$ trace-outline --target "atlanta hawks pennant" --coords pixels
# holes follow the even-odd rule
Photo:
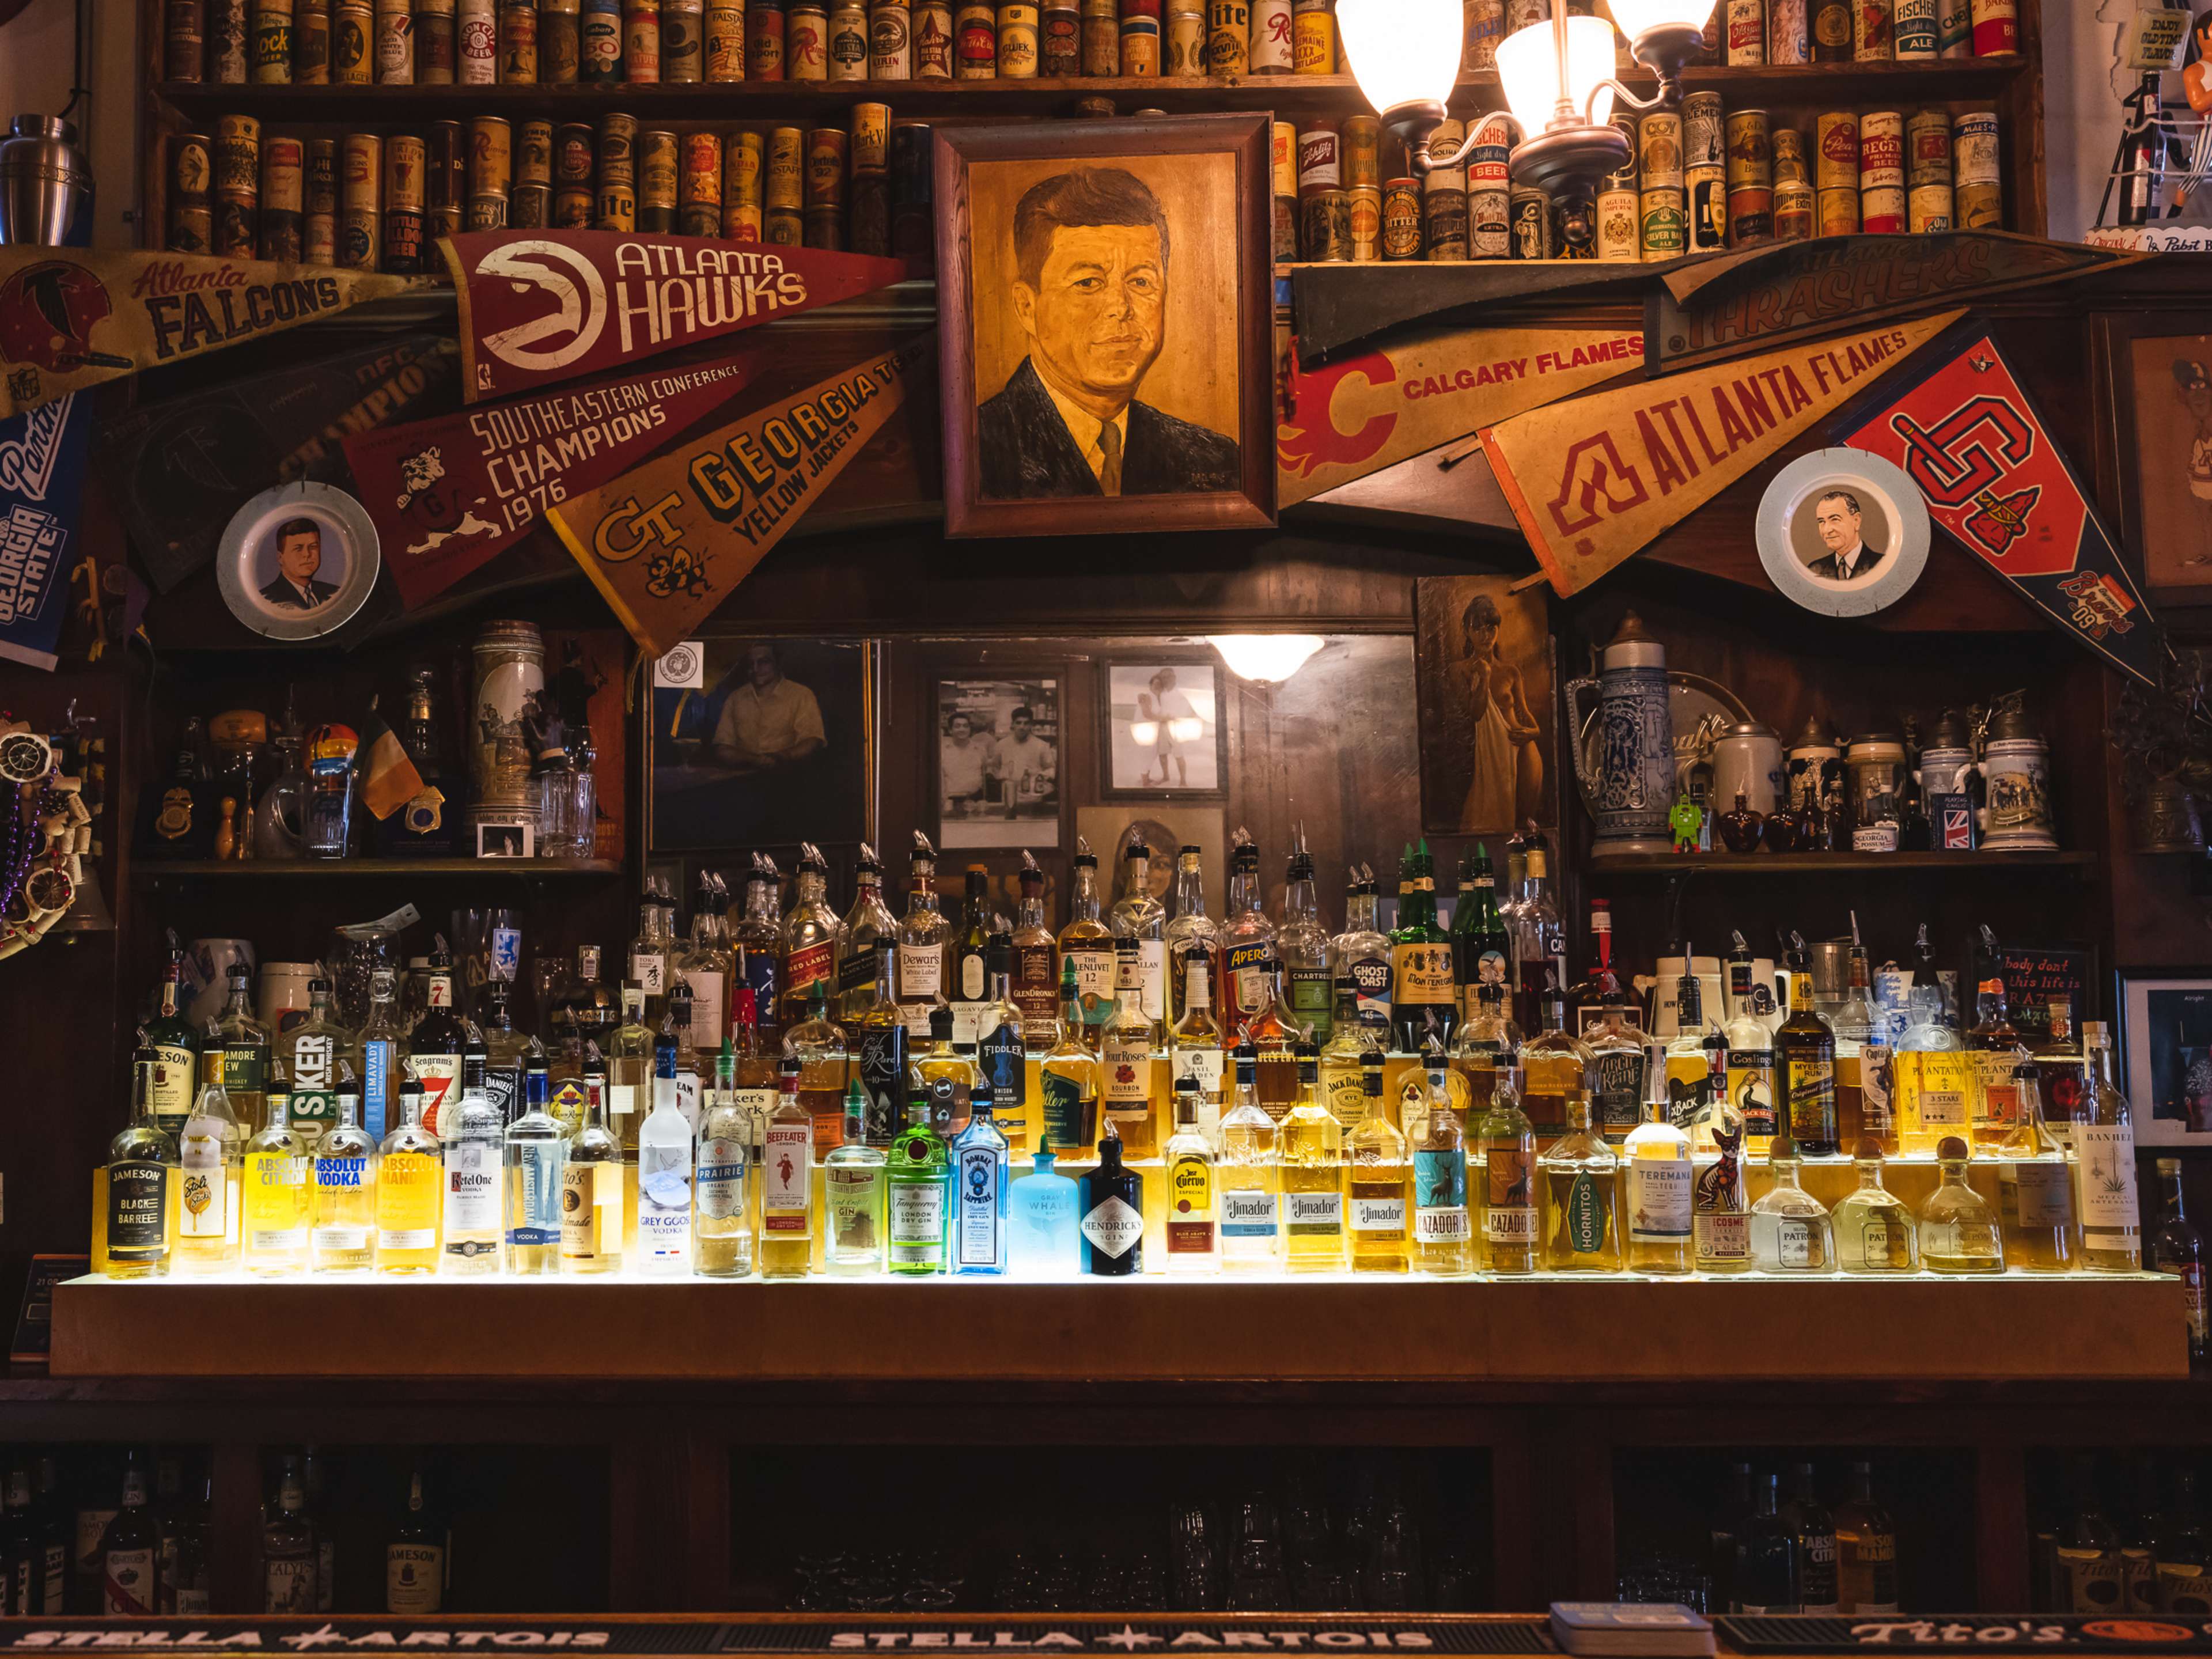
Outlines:
[[[315,266],[170,253],[0,246],[0,418],[106,380],[253,339],[423,285],[423,279]]]
[[[549,521],[633,636],[655,658],[662,656],[720,604],[800,518],[903,400],[919,369],[935,362],[936,336],[929,331],[884,355],[672,450],[591,493],[554,507]]]
[[[1638,332],[1583,329],[1474,329],[1431,332],[1394,343],[1387,348],[1303,370],[1291,359],[1278,428],[1279,503],[1289,507],[1528,409],[1572,394],[1641,367],[1643,343]]]
[[[788,246],[597,231],[466,233],[439,242],[459,295],[465,396],[469,402],[502,397],[587,374],[608,372],[641,357],[712,338],[873,291],[905,277],[902,260]]]
[[[1993,339],[1984,334],[1972,338],[1958,355],[1929,371],[1874,417],[1840,435],[1844,443],[1888,459],[1903,469],[1926,496],[1930,515],[1971,552],[2114,666],[2154,684],[2159,653],[2156,623],[2074,471]]]
[[[1962,314],[1954,311],[1589,395],[1525,413],[1481,431],[1482,443],[1505,496],[1556,591],[1571,595],[1611,569],[1839,406]]]
[[[757,348],[747,346],[715,362],[605,379],[348,438],[344,446],[363,505],[376,525],[386,559],[408,609],[424,603],[521,538],[554,506],[615,477],[736,394],[756,371]]]

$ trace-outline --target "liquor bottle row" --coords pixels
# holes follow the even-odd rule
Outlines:
[[[351,132],[340,138],[264,134],[254,116],[223,115],[213,137],[189,132],[171,138],[166,234],[169,250],[413,274],[445,274],[434,243],[465,230],[550,228],[670,234],[908,258],[926,269],[933,257],[930,126],[892,119],[889,105],[855,103],[848,126],[641,131],[636,117],[611,112],[592,125],[486,117],[429,123],[422,132]]]
[[[2154,1613],[2196,1619],[2212,1614],[2212,1534],[2198,1496],[2198,1472],[2191,1461],[2156,1460],[2146,1452],[2117,1458],[2078,1452],[2067,1455],[2052,1501],[2032,1506],[2031,1594],[2033,1610],[2091,1614]]]
[[[1620,1568],[1618,1594],[1621,1601],[1684,1604],[1700,1613],[1879,1615],[1900,1612],[1899,1529],[1891,1512],[1876,1497],[1872,1462],[1852,1461],[1839,1499],[1832,1504],[1821,1500],[1814,1462],[1796,1460],[1784,1470],[1758,1470],[1749,1460],[1729,1463],[1721,1501],[1705,1528],[1705,1551],[1686,1542],[1698,1530],[1681,1514],[1667,1516],[1672,1535],[1666,1548],[1649,1555],[1631,1555]]]

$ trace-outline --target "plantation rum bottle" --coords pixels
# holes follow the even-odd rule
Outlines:
[[[1694,1179],[1689,1135],[1672,1122],[1668,1086],[1657,1064],[1647,1091],[1644,1122],[1626,1139],[1621,1151],[1622,1207],[1627,1224],[1629,1268],[1646,1273],[1668,1275],[1690,1273],[1695,1266],[1693,1217]]]
[[[910,860],[910,886],[907,910],[898,921],[896,995],[910,1041],[927,1041],[931,1012],[945,1000],[945,958],[952,932],[950,922],[942,913],[934,884],[936,858],[934,846],[917,830]]]
[[[2040,1109],[2040,1076],[2034,1063],[2023,1060],[2015,1068],[2014,1083],[2019,1093],[2020,1115],[2010,1137],[1997,1148],[1999,1206],[2005,1260],[2009,1267],[2035,1273],[2071,1272],[2080,1249],[2074,1208],[2072,1170],[2064,1151],[2046,1131]]]
[[[1863,1141],[1855,1153],[1859,1186],[1837,1206],[1832,1216],[1841,1271],[1854,1274],[1905,1274],[1917,1272],[1920,1265],[1917,1224],[1909,1207],[1887,1188],[1884,1181],[1885,1160],[1877,1145]]]
[[[1433,860],[1424,840],[1401,855],[1398,925],[1390,934],[1393,966],[1393,1043],[1401,1051],[1419,1052],[1431,1036],[1449,1048],[1458,1019],[1458,989],[1454,979],[1452,944],[1449,933],[1437,922]]]
[[[1150,1158],[1159,1147],[1152,1085],[1154,1024],[1143,1006],[1141,942],[1132,936],[1115,939],[1116,974],[1115,1006],[1103,1034],[1101,1048],[1102,1105],[1106,1121],[1122,1142],[1125,1156]]]
[[[1030,1054],[1040,1054],[1054,1042],[1060,1007],[1060,965],[1057,959],[1057,940],[1048,925],[1042,894],[1044,878],[1032,854],[1024,849],[1018,879],[1021,897],[1012,943],[1013,955],[1011,991],[1016,1006],[1022,1010],[1025,1046]]]
[[[347,1060],[339,1060],[337,1121],[324,1133],[313,1155],[313,1212],[310,1237],[311,1266],[316,1273],[343,1274],[368,1273],[375,1266],[375,1223],[380,1158],[379,1143],[360,1126],[358,1084]]]
[[[143,1064],[133,1064],[132,1115],[111,1143],[107,1164],[106,1276],[116,1279],[161,1277],[168,1274],[173,1243],[172,1233],[172,1186],[179,1176],[176,1143],[156,1122],[151,1103],[151,1054]]]
[[[1970,1153],[1966,1141],[1954,1136],[1944,1140],[1938,1151],[1939,1184],[1918,1208],[1917,1229],[1923,1264],[1930,1272],[1944,1274],[2002,1273],[2005,1267],[2002,1237],[1996,1210],[1968,1183],[1966,1171]]]
[[[2141,1237],[2134,1137],[2130,1103],[2113,1080],[2112,1049],[2104,1022],[2083,1022],[2087,1095],[2073,1137],[2079,1180],[2082,1266],[2090,1271],[2136,1272],[2141,1267]]]
[[[181,1273],[227,1272],[235,1265],[239,1253],[241,1195],[240,1168],[243,1147],[240,1127],[218,1079],[204,1087],[178,1138],[179,1186],[173,1266]]]
[[[1221,1121],[1221,1153],[1216,1168],[1220,1191],[1222,1267],[1231,1273],[1273,1272],[1282,1264],[1282,1242],[1279,1222],[1281,1175],[1279,1160],[1279,1132],[1274,1118],[1259,1104],[1256,1085],[1256,1054],[1249,1044],[1235,1050],[1231,1098]]]
[[[1346,1142],[1346,1203],[1352,1272],[1405,1273],[1409,1265],[1408,1237],[1410,1168],[1405,1136],[1393,1125],[1383,1107],[1383,1054],[1367,1054],[1363,1066],[1363,1091],[1367,1109]]]
[[[2015,1070],[2027,1056],[2027,1050],[2008,1018],[2003,981],[1993,976],[1982,981],[1978,989],[1978,1018],[1965,1039],[1972,1079],[1971,1144],[1978,1152],[1995,1149],[2008,1140],[2020,1115]]]
[[[1540,1249],[1536,1143],[1532,1124],[1520,1105],[1517,1073],[1509,1066],[1499,1073],[1491,1098],[1476,1128],[1478,1200],[1481,1212],[1480,1234],[1483,1267],[1496,1275],[1519,1276],[1534,1271]]]
[[[1577,1096],[1568,1100],[1568,1132],[1538,1156],[1538,1172],[1543,1195],[1543,1267],[1551,1273],[1617,1273],[1623,1267],[1617,1200],[1619,1158],[1605,1139],[1594,1129],[1588,1096]]]
[[[248,1273],[273,1276],[299,1273],[307,1269],[311,1197],[306,1145],[289,1129],[287,1105],[271,1095],[268,1126],[248,1142],[245,1155],[240,1231],[242,1265]]]
[[[1893,1060],[1893,1108],[1897,1119],[1899,1146],[1906,1157],[1931,1157],[1941,1140],[1950,1135],[1966,1136],[1970,1131],[1975,1074],[1958,1035],[1942,1019],[1942,993],[1937,986],[1915,986],[1909,994],[1907,1024],[1897,1041]]]
[[[1048,1147],[1057,1156],[1082,1159],[1091,1157],[1098,1131],[1099,1061],[1084,1037],[1085,1015],[1076,962],[1066,959],[1060,968],[1061,1012],[1055,1020],[1054,1042],[1039,1061],[1040,1114],[1037,1146]]]
[[[382,1142],[375,1209],[375,1267],[380,1274],[404,1277],[427,1275],[436,1271],[439,1252],[440,1198],[441,1188],[441,1148],[422,1123],[424,1099],[420,1085],[410,1078],[402,1084],[399,1097],[400,1120]]]
[[[1475,1271],[1475,1255],[1468,1189],[1468,1157],[1463,1121],[1451,1106],[1439,1055],[1433,1049],[1426,1058],[1431,1071],[1425,1079],[1429,1099],[1420,1136],[1412,1139],[1413,1224],[1413,1267],[1434,1277],[1462,1277]]]
[[[1822,1157],[1836,1155],[1840,1146],[1835,1079],[1835,1036],[1827,1019],[1815,1010],[1808,951],[1798,935],[1792,933],[1788,963],[1791,977],[1790,1012],[1775,1032],[1774,1047],[1783,1110],[1786,1114],[1788,1132],[1802,1156]]]
[[[1292,1273],[1341,1272],[1346,1264],[1344,1215],[1344,1147],[1341,1127],[1318,1099],[1316,1051],[1311,1043],[1299,1042],[1295,1050],[1296,1091],[1293,1103],[1279,1127],[1283,1224],[1286,1266]]]
[[[836,1005],[838,1019],[849,1024],[874,1000],[878,982],[879,944],[896,945],[897,922],[881,897],[881,866],[873,848],[864,841],[860,846],[855,868],[856,892],[854,904],[843,918],[838,935]]]
[[[1546,985],[1541,1004],[1542,1029],[1521,1046],[1522,1104],[1540,1141],[1554,1138],[1567,1129],[1573,1102],[1588,1100],[1588,1079],[1592,1057],[1588,1047],[1566,1030],[1566,1006],[1561,988],[1554,981]]]
[[[624,1182],[621,1147],[608,1121],[605,1062],[593,1051],[584,1060],[585,1118],[568,1144],[562,1170],[561,1272],[592,1275],[618,1272],[623,1265],[624,1237]],[[385,1180],[390,1182],[390,1152],[387,1142]],[[740,988],[740,994],[750,999],[750,988]]]
[[[1188,1009],[1187,976],[1194,949],[1205,951],[1210,969],[1218,963],[1219,945],[1218,926],[1206,913],[1201,849],[1193,845],[1182,845],[1177,854],[1172,915],[1164,925],[1163,933],[1170,983],[1170,1021],[1179,1024]],[[1218,1019],[1221,998],[1210,972],[1209,987],[1215,1018]]]
[[[1831,1273],[1836,1269],[1836,1255],[1832,1220],[1828,1211],[1801,1185],[1802,1163],[1787,1136],[1777,1136],[1767,1151],[1771,1187],[1751,1205],[1750,1224],[1753,1266],[1763,1273]]]
[[[1326,1045],[1330,1039],[1335,1007],[1330,938],[1320,918],[1315,886],[1315,865],[1298,829],[1288,863],[1282,911],[1277,930],[1277,952],[1284,971],[1288,1003],[1297,1021],[1307,1028],[1316,1044]]]
[[[1151,889],[1151,849],[1144,842],[1133,840],[1125,850],[1121,887],[1107,920],[1118,947],[1122,940],[1134,941],[1138,947],[1138,999],[1143,1015],[1153,1024],[1152,1044],[1158,1047],[1166,1034],[1169,994],[1165,909]]]

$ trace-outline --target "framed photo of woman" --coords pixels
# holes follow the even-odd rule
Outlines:
[[[1553,646],[1545,599],[1540,588],[1515,593],[1506,576],[1458,575],[1419,580],[1416,595],[1416,664],[1423,829],[1430,834],[1502,835],[1530,820],[1546,828],[1557,823],[1555,681]]]

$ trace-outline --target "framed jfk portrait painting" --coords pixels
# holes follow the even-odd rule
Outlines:
[[[964,536],[1266,527],[1275,522],[1275,472],[1270,390],[1272,205],[1267,117],[1230,115],[940,128],[935,152],[946,533]]]

